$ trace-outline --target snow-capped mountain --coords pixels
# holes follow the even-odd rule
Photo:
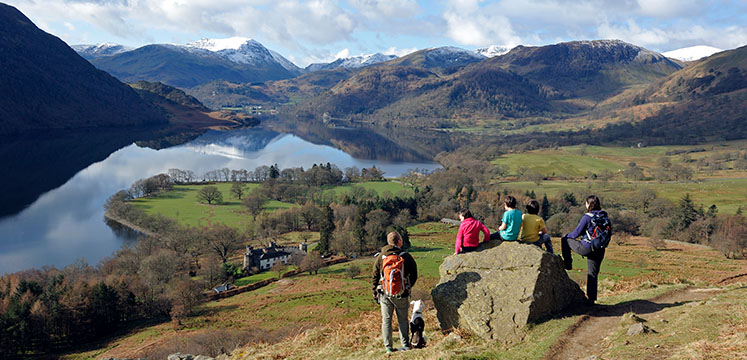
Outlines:
[[[132,48],[117,44],[108,42],[94,45],[86,44],[75,45],[71,46],[76,52],[84,58],[89,60],[95,58],[115,55],[124,52],[132,50]]]
[[[688,47],[674,50],[662,53],[664,56],[682,61],[691,61],[698,60],[702,58],[707,57],[719,52],[724,51],[721,49],[704,45],[698,45],[696,46]]]
[[[479,48],[474,50],[474,52],[488,58],[503,55],[509,52],[514,47],[512,46],[489,45],[489,47]]]
[[[260,43],[253,39],[242,37],[233,37],[222,39],[203,39],[186,44],[186,47],[202,49],[216,53],[229,60],[236,63],[260,67],[274,64],[278,64],[289,71],[297,72],[301,71],[298,67],[278,53],[270,50]]]
[[[386,55],[379,53],[369,54],[350,57],[337,59],[335,61],[328,63],[314,63],[306,67],[307,71],[329,70],[338,68],[355,69],[364,67],[387,61],[397,58],[397,55]]]
[[[484,55],[471,51],[456,47],[449,46],[426,49],[425,54],[426,62],[434,64],[437,64],[442,67],[446,67],[452,65],[463,65],[467,63],[481,61],[486,58]]]

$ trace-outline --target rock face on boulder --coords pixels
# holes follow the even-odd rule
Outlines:
[[[528,323],[537,321],[561,310],[571,304],[585,301],[585,295],[578,285],[568,277],[560,257],[552,255],[533,245],[523,244],[515,242],[503,242],[498,245],[481,251],[450,256],[446,258],[440,267],[440,282],[431,292],[438,318],[443,329],[458,327],[467,329],[484,338],[510,343],[519,342],[523,337],[523,327]]]

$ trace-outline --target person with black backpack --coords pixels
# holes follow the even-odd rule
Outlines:
[[[604,258],[605,250],[609,244],[612,232],[611,225],[607,213],[601,209],[601,200],[595,195],[589,195],[586,200],[586,206],[587,212],[582,218],[575,230],[561,238],[561,250],[565,268],[568,270],[572,270],[572,261],[571,250],[582,256],[587,257],[588,272],[587,275],[587,304],[593,305],[597,298],[597,294],[598,276],[603,258]],[[575,240],[580,237],[582,240]]]
[[[408,253],[402,250],[403,242],[401,235],[395,231],[387,234],[387,245],[382,248],[373,269],[372,283],[374,300],[380,304],[382,317],[382,334],[386,352],[390,353],[397,350],[393,349],[392,338],[392,315],[395,310],[399,327],[400,339],[403,347],[398,350],[410,350],[408,310],[410,305],[409,300],[410,290],[417,280],[417,265],[413,257]]]

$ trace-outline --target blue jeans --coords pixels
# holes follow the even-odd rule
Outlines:
[[[532,244],[542,248],[543,243],[545,245],[546,251],[552,254],[554,253],[550,235],[548,234],[543,234],[538,241]]]

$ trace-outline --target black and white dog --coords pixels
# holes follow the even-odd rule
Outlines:
[[[410,301],[413,306],[413,312],[410,323],[411,339],[411,348],[423,348],[426,344],[426,340],[423,334],[424,326],[424,322],[422,314],[423,306],[423,300]]]

